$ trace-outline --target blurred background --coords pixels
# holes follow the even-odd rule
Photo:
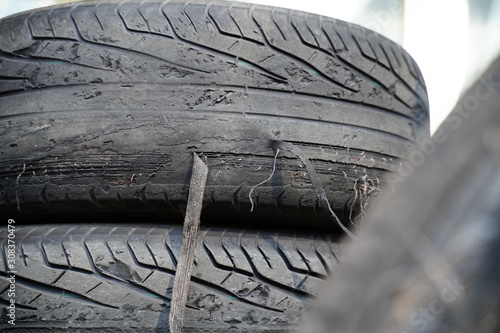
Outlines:
[[[435,130],[451,110],[462,92],[482,73],[500,53],[500,0],[316,0],[238,0],[242,2],[249,2],[290,8],[324,15],[352,22],[379,32],[403,46],[415,59],[419,65],[426,81],[429,94],[431,114],[431,131]],[[74,1],[64,0],[0,0],[0,17],[35,8]]]

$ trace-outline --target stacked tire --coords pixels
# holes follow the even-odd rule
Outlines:
[[[225,331],[279,332],[294,329],[340,259],[342,236],[329,211],[322,209],[305,162],[288,151],[275,151],[277,141],[294,145],[314,167],[333,212],[347,225],[356,226],[365,209],[387,185],[414,145],[428,136],[428,101],[422,76],[413,59],[396,44],[373,32],[338,20],[285,9],[224,1],[126,1],[87,3],[45,8],[4,18],[0,22],[0,211],[16,225],[16,329],[40,330],[165,331],[182,235],[182,224],[189,188],[193,150],[210,167],[193,274],[184,323],[186,331],[220,332]],[[8,227],[0,231],[3,254],[0,258],[0,302],[9,304]],[[0,327],[9,328],[7,312],[3,310]],[[271,175],[269,182],[253,188]]]

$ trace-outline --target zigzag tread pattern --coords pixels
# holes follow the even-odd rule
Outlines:
[[[41,10],[5,19],[0,22],[0,33],[3,37],[0,46],[3,65],[0,69],[0,91],[9,92],[32,88],[88,83],[133,81],[143,67],[149,74],[158,68],[148,68],[147,61],[170,68],[169,80],[181,79],[172,75],[184,71],[190,75],[180,81],[194,83],[213,82],[215,76],[222,82],[232,81],[242,86],[266,86],[272,89],[300,92],[374,106],[412,118],[414,109],[427,109],[427,99],[421,75],[415,63],[400,47],[380,36],[354,25],[321,16],[277,8],[220,2],[189,1],[147,2],[124,2],[56,7],[50,10]],[[253,79],[246,78],[247,82],[238,81],[237,76],[245,71],[254,73]],[[162,80],[150,74],[150,80]]]
[[[399,167],[399,161],[418,138],[426,137],[427,99],[422,78],[414,61],[398,46],[376,34],[344,22],[320,16],[277,8],[219,1],[148,1],[130,0],[89,4],[67,5],[32,11],[0,20],[0,126],[6,128],[1,147],[5,157],[2,170],[8,170],[0,191],[0,210],[39,209],[46,210],[52,205],[121,209],[128,206],[164,209],[178,199],[183,202],[185,191],[162,191],[146,184],[114,184],[115,176],[111,177],[110,191],[101,190],[102,186],[80,176],[87,173],[82,168],[64,169],[56,176],[67,177],[64,184],[58,183],[52,173],[42,182],[32,183],[27,174],[11,174],[25,163],[24,158],[17,167],[9,160],[10,156],[33,149],[19,143],[27,131],[35,140],[41,135],[65,132],[49,126],[53,115],[58,127],[73,122],[73,115],[84,114],[93,121],[92,112],[114,109],[147,116],[175,111],[197,117],[197,112],[246,125],[277,127],[263,130],[278,136],[286,128],[287,141],[316,145],[315,149],[323,150],[325,145],[334,145],[347,150],[341,161],[327,156],[328,168],[339,174],[331,188],[339,211],[352,198],[358,163],[372,163],[370,159],[352,155],[349,149],[372,152],[375,157],[368,173],[377,180],[385,170],[393,171]],[[287,179],[278,197],[271,195],[271,189],[259,189],[256,201],[264,206],[317,209],[317,201],[310,191],[293,187],[305,177],[295,172],[292,185]],[[242,202],[247,205],[248,184],[241,184],[238,178],[220,191],[212,191],[214,202]],[[47,117],[49,124],[41,129],[33,128],[30,117]],[[56,148],[75,145],[75,139],[67,137],[57,142]],[[117,125],[123,118],[109,119],[109,128]],[[382,152],[389,159],[381,164],[376,155]],[[100,137],[102,130],[92,124],[93,135]],[[308,132],[313,124],[319,128],[314,137]],[[153,121],[134,122],[145,128]],[[110,132],[108,142],[118,137],[118,133]],[[50,146],[45,154],[58,154]],[[200,125],[211,127],[211,123],[200,120]],[[116,173],[127,171],[118,165]],[[162,146],[160,150],[169,154],[169,149]],[[168,90],[154,91],[158,86]],[[157,95],[170,96],[161,100]],[[301,96],[293,100],[287,96]]]
[[[133,304],[143,304],[133,309],[144,310],[148,303],[151,312],[162,311],[163,303],[169,304],[182,235],[182,226],[127,227],[112,225],[72,226],[19,226],[16,230],[16,248],[15,255],[18,287],[17,303],[24,312],[43,310],[47,304],[63,304],[69,295],[73,303],[110,310],[125,310]],[[221,298],[231,298],[233,303],[278,314],[300,313],[309,299],[317,295],[328,274],[333,270],[341,253],[340,242],[327,236],[271,233],[216,229],[202,229],[199,237],[188,307],[200,311],[200,295],[216,295]],[[0,234],[3,240],[0,264],[0,301],[8,300],[7,263],[8,246],[5,229]],[[56,319],[63,314],[56,313]]]

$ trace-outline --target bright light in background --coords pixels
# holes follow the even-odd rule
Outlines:
[[[480,7],[481,1],[474,2],[470,1],[470,16],[469,55],[469,61],[468,84],[477,79],[490,65],[495,59],[500,52],[500,0],[491,0],[490,7]]]
[[[55,0],[0,0],[0,17],[3,17],[20,12],[36,8],[48,6],[55,4]]]
[[[468,68],[468,57],[469,9],[467,0],[414,0],[405,2],[404,33],[404,39],[403,46],[414,58],[422,71],[428,90],[431,113],[430,121],[431,125],[431,132],[434,132],[456,104],[464,84]]]

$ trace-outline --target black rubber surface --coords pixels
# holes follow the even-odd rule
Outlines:
[[[250,188],[268,177],[273,165],[272,140],[294,143],[310,158],[321,178],[334,209],[345,217],[360,207],[354,188],[366,179],[383,186],[387,175],[397,169],[414,143],[428,135],[428,101],[421,73],[412,58],[396,44],[370,31],[341,21],[296,11],[247,4],[213,1],[122,1],[114,3],[68,5],[38,10],[0,20],[0,212],[9,214],[51,211],[91,212],[96,211],[177,211],[186,198],[190,167],[190,151],[195,150],[209,166],[210,172],[206,194],[207,212],[248,213]],[[255,190],[257,207],[255,214],[273,216],[273,221],[292,220],[300,209],[300,221],[322,220],[316,213],[317,201],[303,164],[293,155],[282,153],[278,159],[277,171],[269,183]]]
[[[56,330],[92,329],[96,332],[109,331],[150,331],[167,332],[171,293],[181,240],[182,226],[159,226],[125,227],[113,225],[54,225],[50,226],[17,226],[15,231],[16,305],[16,328]],[[303,311],[308,308],[313,297],[318,295],[325,278],[335,267],[341,253],[339,241],[326,236],[201,228],[198,240],[195,263],[184,321],[187,331],[206,332],[267,332],[292,330],[300,323]],[[0,257],[0,300],[2,311],[0,318],[0,327],[10,328],[5,310],[10,298],[8,294],[9,283],[6,277],[7,265],[7,228],[1,228],[0,235],[2,246]]]

